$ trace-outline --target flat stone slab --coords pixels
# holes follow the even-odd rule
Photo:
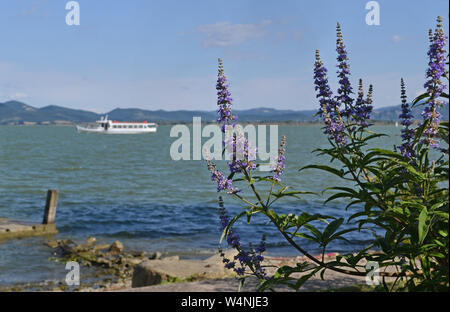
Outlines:
[[[239,280],[236,278],[223,278],[225,279],[205,280],[192,282],[172,283],[148,286],[144,287],[132,288],[112,289],[108,291],[117,292],[237,292],[239,288]],[[302,292],[306,292],[335,289],[343,287],[349,287],[357,285],[364,285],[365,283],[364,277],[349,277],[339,273],[327,271],[325,274],[325,280],[322,280],[319,276],[315,276],[306,282],[299,291]],[[241,288],[241,292],[256,292],[259,283],[257,279],[253,276],[246,279],[243,288]],[[286,286],[279,285],[273,288],[278,292],[293,292],[294,290]]]
[[[233,271],[225,269],[221,257],[217,254],[205,260],[193,260],[165,259],[144,261],[135,267],[131,288],[111,289],[111,291],[151,292],[166,291],[186,291],[190,292],[227,291],[237,291],[239,285],[239,281]],[[365,276],[351,276],[330,270],[326,270],[324,276],[324,281],[318,273],[307,281],[300,291],[313,291],[327,289],[336,289],[340,288],[366,284]],[[293,267],[300,262],[312,262],[304,256],[294,257],[272,257],[266,256],[263,265],[266,265],[266,271],[269,276],[273,275],[279,267],[286,265]],[[241,291],[257,292],[258,280],[251,276],[246,282]],[[280,285],[275,287],[275,291],[294,291],[290,287]],[[337,254],[333,253],[325,256],[327,262],[334,260]],[[229,249],[226,253],[228,259],[233,258],[236,252]],[[395,267],[389,267],[382,270],[388,272],[395,272]],[[307,273],[294,273],[292,277],[298,278]],[[190,278],[194,276],[199,277],[193,281],[189,282]],[[165,283],[161,284],[162,281],[175,281],[175,283]],[[395,279],[393,278],[386,278],[387,283]]]
[[[45,235],[54,234],[58,233],[55,224],[40,224],[20,221],[3,218],[0,218],[0,239],[19,238],[23,237]]]
[[[223,264],[222,259],[219,255],[215,255],[205,260],[181,260],[177,257],[171,257],[158,260],[150,260],[144,261],[137,265],[134,269],[132,280],[132,287],[141,287],[159,284],[164,281],[182,280],[197,279],[214,279],[235,276],[235,273],[231,270],[225,269]],[[227,256],[230,258],[237,252],[234,251],[229,251]]]

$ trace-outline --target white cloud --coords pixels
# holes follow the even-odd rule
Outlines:
[[[215,74],[199,77],[147,78],[123,79],[108,73],[98,76],[90,76],[78,75],[65,72],[36,71],[26,70],[14,64],[0,63],[0,102],[27,96],[24,101],[30,105],[39,107],[49,105],[58,105],[78,109],[83,109],[103,113],[118,107],[123,108],[131,108],[175,110],[180,109],[213,111],[216,107]],[[238,75],[230,80],[232,96],[235,100],[235,109],[245,109],[257,107],[269,107],[281,109],[316,109],[318,104],[315,94],[312,78],[308,75],[304,77],[265,77],[242,80]],[[423,92],[423,73],[405,75],[397,72],[388,72],[381,74],[373,75],[365,73],[355,73],[354,77],[362,77],[366,91],[369,83],[374,84],[374,108],[400,104],[400,78],[404,77],[407,87],[408,101],[412,100],[417,95],[416,91]],[[330,84],[334,92],[337,87],[337,82],[335,78],[330,77]],[[357,79],[352,78],[353,87],[356,87]]]
[[[26,16],[41,16],[48,17],[49,15],[49,10],[45,8],[50,4],[50,0],[34,0],[30,2],[29,2],[21,12],[21,15]]]
[[[392,41],[395,43],[400,42],[403,38],[402,39],[399,35],[395,35],[392,37]]]
[[[206,36],[203,41],[204,47],[226,47],[242,43],[246,41],[264,37],[267,33],[267,27],[273,23],[269,20],[264,20],[257,24],[232,24],[229,22],[218,22],[213,24],[198,26],[196,30]]]
[[[15,99],[20,100],[18,99],[23,99],[28,97],[28,94],[27,94],[23,92],[17,92],[15,93],[11,96]]]

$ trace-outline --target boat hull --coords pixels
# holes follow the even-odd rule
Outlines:
[[[156,127],[152,128],[140,129],[120,129],[108,128],[110,129],[106,130],[103,128],[88,128],[80,126],[77,125],[76,128],[79,133],[88,133],[109,134],[137,134],[154,133],[158,130],[157,129]]]

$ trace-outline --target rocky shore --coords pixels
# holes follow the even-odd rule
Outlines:
[[[83,274],[80,286],[67,286],[64,281],[49,281],[38,283],[31,283],[4,287],[0,287],[0,291],[143,291],[238,291],[239,282],[234,272],[225,268],[219,253],[206,259],[200,260],[191,260],[181,259],[177,256],[165,256],[158,252],[128,251],[120,241],[116,241],[111,244],[100,244],[95,237],[90,237],[82,244],[69,239],[53,241],[49,241],[45,244],[50,248],[51,256],[49,260],[60,262],[76,261],[80,264]],[[304,290],[309,291],[314,290],[346,287],[365,283],[364,277],[350,277],[328,270],[323,281],[319,276],[313,278],[305,284]],[[269,275],[274,274],[278,267],[285,265],[295,266],[297,262],[309,260],[304,257],[295,257],[283,258],[266,256],[264,262]],[[249,278],[244,286],[243,291],[257,291],[257,279]],[[225,252],[227,258],[232,258],[237,253],[233,250],[229,250]],[[328,254],[326,260],[333,260],[337,254]],[[285,291],[291,291],[285,287],[280,287],[276,290]]]

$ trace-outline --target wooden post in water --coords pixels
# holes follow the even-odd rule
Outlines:
[[[58,191],[56,190],[48,190],[45,209],[44,215],[43,224],[54,224],[55,220],[56,211],[58,199]]]

